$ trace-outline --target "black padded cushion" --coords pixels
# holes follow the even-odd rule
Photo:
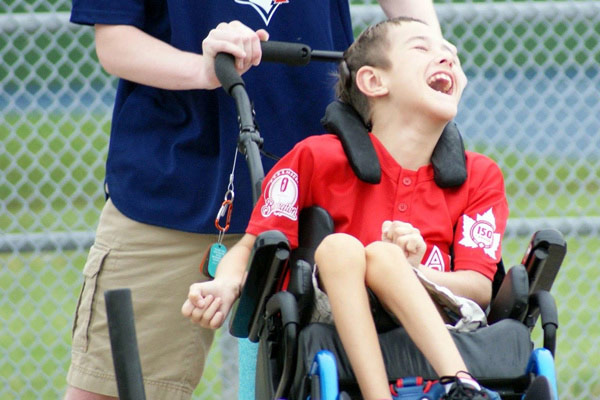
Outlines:
[[[358,178],[366,182],[374,184],[379,183],[381,179],[381,171],[378,159],[374,148],[368,135],[368,131],[358,113],[349,105],[339,101],[334,101],[328,105],[325,115],[321,120],[321,123],[326,130],[337,135],[340,140],[354,172]]]
[[[334,101],[327,107],[325,115],[320,122],[327,131],[336,134],[339,138],[353,170],[359,179],[372,184],[379,183],[381,178],[381,169],[376,153],[368,135],[368,131],[362,120],[353,107],[339,101]],[[455,122],[450,122],[445,128],[433,152],[431,160],[434,170],[434,178],[437,185],[443,188],[461,186],[467,178],[464,144]]]
[[[470,372],[478,379],[511,379],[523,376],[533,347],[527,327],[518,321],[506,319],[487,327],[481,328],[474,332],[450,332]],[[337,360],[339,380],[341,385],[355,382],[350,365],[334,326],[314,322],[302,330],[299,335],[299,355],[293,386],[298,389],[304,376],[308,373],[315,354],[322,349],[327,349],[333,352]],[[379,335],[380,342],[389,380],[393,381],[399,378],[409,376],[421,376],[427,379],[436,379],[437,377],[427,360],[410,339],[404,328],[400,327]]]
[[[431,160],[434,170],[434,179],[437,185],[442,188],[456,187],[462,185],[467,178],[466,163],[464,144],[456,123],[452,121],[447,124],[434,149]]]

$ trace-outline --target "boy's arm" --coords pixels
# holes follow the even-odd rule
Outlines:
[[[435,29],[441,34],[441,30],[438,18],[432,0],[379,0],[379,4],[388,18],[391,18],[399,16],[406,16],[420,19],[424,21],[429,25]]]
[[[448,272],[444,272],[436,270],[420,265],[418,269],[430,280],[438,285],[443,286],[449,289],[456,295],[473,300],[485,310],[490,303],[492,291],[492,282],[487,277],[476,271],[463,270]]]
[[[107,72],[127,80],[154,87],[173,90],[202,89],[213,89],[220,86],[214,72],[214,58],[218,52],[228,52],[236,57],[236,67],[240,73],[244,73],[253,65],[258,65],[261,57],[260,41],[269,39],[265,30],[254,31],[237,21],[232,22],[219,24],[202,42],[203,54],[182,51],[144,32],[136,27],[128,25],[95,25],[96,50],[100,63]]]
[[[246,268],[256,237],[253,235],[247,234],[225,254],[218,266],[215,279],[191,285],[189,290],[188,297],[181,309],[182,314],[203,327],[215,329],[222,325],[232,306],[234,301],[239,297],[245,277]]]
[[[492,282],[485,276],[476,271],[464,270],[445,272],[434,270],[418,263],[422,259],[426,249],[426,245],[418,229],[414,228],[411,224],[400,221],[384,221],[382,225],[382,240],[388,242],[394,243],[402,248],[410,264],[424,274],[426,278],[439,285],[450,289],[454,294],[471,299],[485,309],[489,303],[491,298]]]

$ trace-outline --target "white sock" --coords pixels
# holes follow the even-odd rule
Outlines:
[[[468,377],[461,377],[457,379],[466,385],[467,385],[477,390],[481,390],[481,387],[476,380],[473,379]],[[446,392],[447,393],[449,392],[453,382],[451,382],[443,385]]]

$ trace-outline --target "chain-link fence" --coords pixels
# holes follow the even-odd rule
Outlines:
[[[600,269],[595,265],[600,256],[600,145],[597,138],[600,126],[600,2],[508,2],[463,0],[460,4],[437,4],[445,35],[458,46],[469,81],[457,120],[468,148],[483,152],[498,161],[504,171],[511,213],[503,257],[508,265],[519,263],[528,239],[536,229],[553,227],[565,233],[570,250],[553,289],[559,308],[560,328],[556,362],[561,396],[568,399],[600,398],[600,321],[596,311],[600,305],[595,289],[600,285]],[[70,325],[81,280],[81,271],[103,201],[102,183],[115,81],[100,69],[94,51],[92,29],[68,24],[69,0],[4,0],[0,6],[0,210],[0,316],[3,322],[0,343],[4,353],[0,365],[0,399],[55,399],[62,396],[69,358]],[[195,398],[212,399],[228,397],[227,388],[235,387],[235,377],[220,372],[235,370],[236,359],[224,352],[231,340],[224,334],[219,337],[211,355],[209,367]],[[353,0],[353,20],[357,29],[383,17],[378,6]]]

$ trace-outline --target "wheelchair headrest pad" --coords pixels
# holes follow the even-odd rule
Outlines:
[[[381,178],[381,168],[373,145],[369,138],[367,129],[358,113],[350,105],[337,101],[330,103],[321,122],[326,130],[337,135],[340,140],[353,170],[359,179],[372,184],[379,183]],[[464,143],[455,122],[450,122],[444,129],[433,152],[431,160],[434,170],[434,178],[437,185],[442,188],[455,187],[463,184],[467,176]]]

